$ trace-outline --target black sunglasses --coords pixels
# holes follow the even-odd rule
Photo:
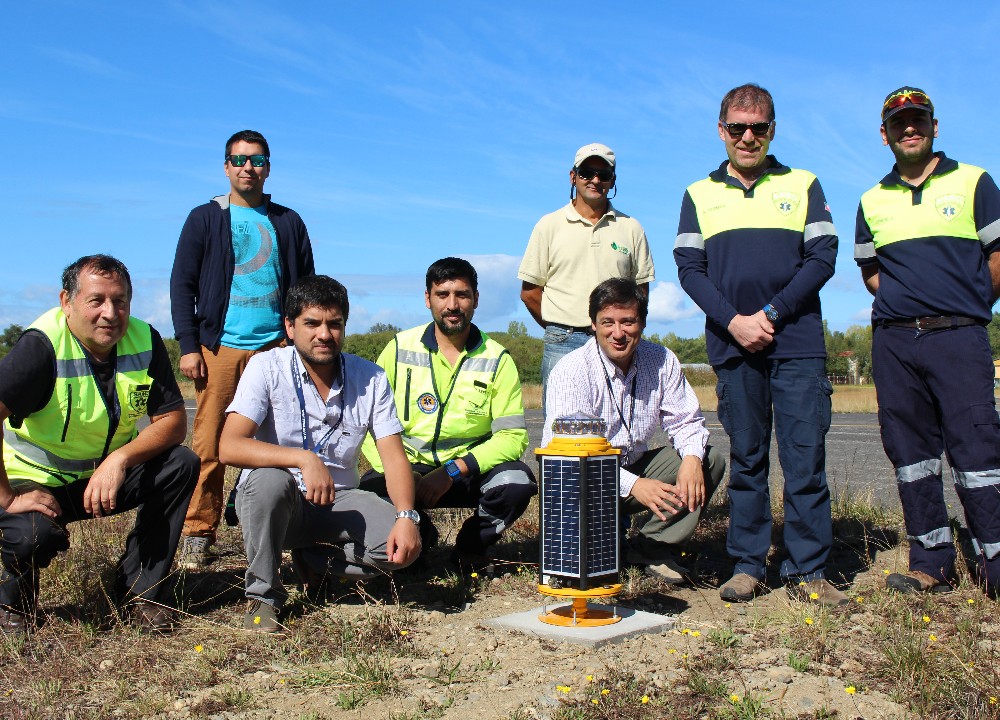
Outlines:
[[[592,180],[595,176],[602,182],[610,182],[615,176],[614,170],[610,169],[597,169],[582,167],[576,169],[576,173],[582,180]]]
[[[235,154],[231,155],[227,155],[225,159],[234,167],[241,168],[245,165],[248,159],[253,167],[257,168],[265,166],[269,159],[268,155],[258,154],[250,155]]]
[[[749,128],[755,137],[763,137],[767,135],[772,125],[773,121],[768,122],[746,123],[722,123],[732,139],[740,139],[746,132]]]

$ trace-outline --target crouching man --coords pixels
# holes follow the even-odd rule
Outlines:
[[[58,552],[69,549],[68,523],[139,509],[117,572],[133,622],[145,630],[164,631],[173,625],[173,611],[160,603],[200,464],[193,452],[183,446],[187,426],[183,401],[162,339],[150,325],[129,315],[132,290],[128,269],[119,261],[103,254],[82,257],[63,271],[60,304],[35,320],[0,364],[0,419],[4,420],[0,496],[0,632],[23,635],[33,624],[39,586],[39,570],[47,567]],[[137,433],[137,420],[148,414],[152,423]]]
[[[341,352],[350,305],[345,287],[328,276],[310,276],[290,287],[285,303],[285,329],[293,347],[278,348],[253,356],[240,380],[220,440],[220,461],[243,469],[235,498],[247,555],[245,629],[267,632],[283,632],[278,616],[287,596],[279,576],[282,549],[292,551],[293,563],[313,597],[328,576],[362,579],[409,565],[419,554],[420,544],[414,500],[414,480],[399,437],[402,429],[395,411],[392,390],[382,369],[367,360]],[[358,458],[362,441],[370,432],[385,469],[390,503],[372,493],[358,489]]]

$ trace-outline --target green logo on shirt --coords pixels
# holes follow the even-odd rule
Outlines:
[[[618,251],[627,256],[629,255],[629,249],[626,247],[618,245],[615,241],[611,243],[611,248]]]

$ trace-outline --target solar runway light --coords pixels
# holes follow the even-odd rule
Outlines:
[[[579,413],[554,420],[552,424],[553,438],[547,446],[535,450],[540,465],[540,554],[539,591],[544,597],[540,621],[559,626],[598,626],[616,623],[622,619],[614,605],[608,610],[588,605],[589,600],[615,598],[621,591],[619,576],[619,492],[620,450],[612,447],[606,439],[606,421],[591,415]],[[548,610],[546,604],[549,598],[571,599],[573,603]]]

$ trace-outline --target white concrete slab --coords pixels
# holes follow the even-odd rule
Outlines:
[[[486,624],[499,628],[545,638],[560,642],[568,642],[596,648],[642,634],[655,634],[672,629],[676,623],[675,617],[645,612],[619,606],[603,605],[591,603],[589,607],[600,610],[610,611],[615,610],[622,619],[616,623],[594,627],[571,626],[567,627],[548,624],[537,619],[542,612],[541,607],[488,620]],[[568,604],[549,604],[549,610]]]

